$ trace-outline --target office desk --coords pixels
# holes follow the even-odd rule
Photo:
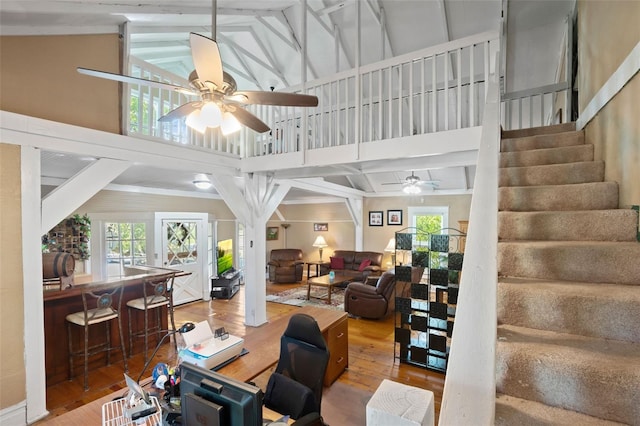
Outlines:
[[[261,332],[252,334],[251,339],[245,339],[245,348],[250,352],[222,368],[217,372],[244,382],[250,381],[277,363],[280,350],[280,338],[289,322],[289,317],[283,317],[258,327]],[[309,314],[315,318],[328,344],[331,356],[325,379],[325,385],[330,385],[344,370],[348,365],[348,347],[347,316],[345,312],[313,307],[305,307],[296,312]],[[65,414],[38,423],[38,424],[69,426],[99,425],[101,421],[101,410],[104,403],[112,400],[116,397],[122,396],[125,390],[120,390],[84,405]],[[278,419],[278,415],[266,414],[262,411],[265,418]]]

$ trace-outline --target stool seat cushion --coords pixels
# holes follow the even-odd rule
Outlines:
[[[88,325],[96,324],[102,322],[114,319],[118,317],[118,313],[113,311],[110,307],[106,309],[92,309],[87,311]],[[74,324],[81,326],[85,325],[84,311],[80,311],[66,316],[66,320]]]
[[[147,299],[147,309],[152,309],[164,306],[166,306],[169,302],[168,298],[155,296],[149,296]],[[145,310],[145,298],[140,298],[136,299],[133,299],[127,302],[127,306],[136,309],[141,310]]]

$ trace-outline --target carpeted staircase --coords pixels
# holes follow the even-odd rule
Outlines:
[[[584,131],[576,131],[573,123],[561,125],[503,132],[501,146],[499,193],[498,296],[498,334],[496,366],[497,393],[495,421],[496,425],[592,425],[625,424],[640,425],[640,244],[637,240],[638,214],[632,209],[618,209],[618,187],[616,182],[604,182],[604,163],[593,160],[593,145],[584,144]]]

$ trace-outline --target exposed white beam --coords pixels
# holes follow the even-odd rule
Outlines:
[[[313,178],[302,178],[304,179],[284,180],[284,181],[289,183],[291,187],[302,189],[323,194],[347,198],[353,198],[362,197],[366,194],[362,191],[327,182],[321,179]]]
[[[275,75],[278,76],[278,71],[274,69],[271,65],[268,64],[240,45],[231,39],[223,35],[219,35],[219,39],[227,45],[232,47],[236,50],[243,53],[247,57],[255,62],[259,65],[268,70]],[[237,55],[237,51],[235,54]]]
[[[272,25],[265,19],[261,17],[257,17],[258,22],[259,22],[273,34],[276,36],[288,46],[297,52],[299,52],[299,46],[283,35]]]
[[[350,2],[342,1],[330,6],[326,7],[317,11],[319,15],[324,15],[332,13],[343,8],[347,6],[351,6],[356,2]]]
[[[41,234],[45,234],[57,224],[103,188],[133,164],[129,162],[102,158],[98,160],[94,163],[89,165],[62,185],[58,187],[44,197],[42,201],[42,217]]]
[[[273,70],[276,72],[281,81],[287,88],[289,85],[288,81],[280,69],[278,68],[276,63],[272,56],[262,41],[262,39],[258,36],[252,27],[249,31],[253,37],[254,40],[261,50],[271,65]]]
[[[302,55],[302,46],[296,35],[294,30],[284,13],[282,13],[274,16],[288,29],[291,38],[293,39],[299,50],[298,50]],[[312,64],[307,60],[307,67],[311,74],[312,79],[317,78],[318,74]],[[309,79],[303,79],[306,81]]]
[[[262,88],[262,86],[258,80],[250,66],[247,63],[244,57],[240,55],[236,49],[238,45],[234,43],[229,43],[228,38],[225,43],[231,52],[236,58],[242,66],[247,74],[249,75],[250,79],[258,88]],[[222,39],[225,39],[224,35],[219,37]]]

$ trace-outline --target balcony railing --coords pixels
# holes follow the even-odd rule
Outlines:
[[[567,82],[560,83],[504,94],[502,97],[502,112],[501,122],[504,130],[519,129],[543,126],[562,123],[571,119],[568,117],[569,93],[570,95],[569,87]]]
[[[128,134],[146,138],[153,138],[196,148],[246,157],[261,156],[407,137],[429,133],[480,126],[482,119],[491,64],[490,56],[498,47],[498,33],[488,32],[414,52],[306,83],[302,86],[290,88],[290,92],[311,94],[319,98],[318,108],[280,107],[253,105],[246,107],[272,129],[262,135],[247,129],[225,138],[216,130],[201,135],[187,127],[182,119],[171,123],[159,123],[157,119],[179,105],[195,99],[171,91],[133,85],[128,86],[126,102],[131,111],[126,118]],[[187,86],[188,82],[142,61],[131,57],[129,73],[134,76]]]

